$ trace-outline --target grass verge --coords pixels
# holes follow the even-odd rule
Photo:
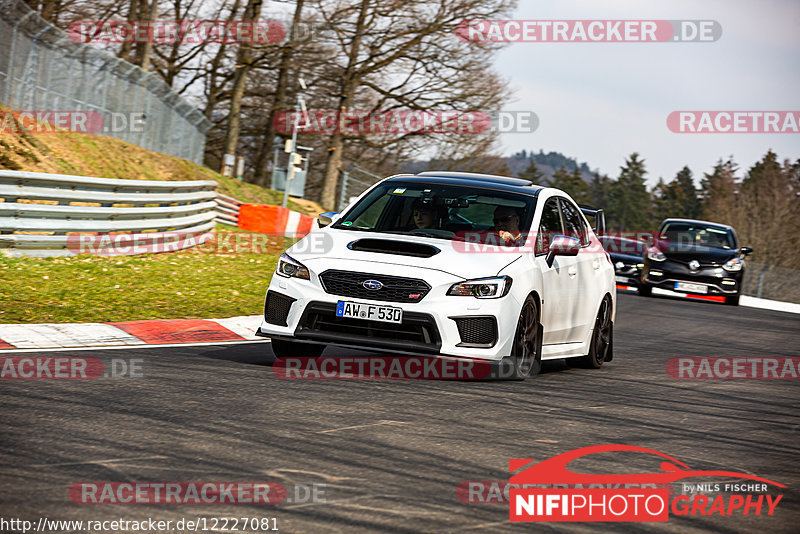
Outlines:
[[[283,193],[240,181],[236,178],[225,176],[188,160],[150,151],[140,147],[111,137],[63,131],[50,132],[44,131],[32,132],[16,131],[12,128],[0,129],[0,169],[17,170],[124,179],[163,180],[214,180],[219,184],[217,191],[247,203],[282,204]],[[296,202],[290,198],[288,202],[289,209],[314,216],[325,211],[313,202],[301,199]],[[0,115],[9,112],[7,108],[0,106]]]
[[[0,258],[0,323],[106,322],[149,319],[218,318],[242,315],[256,315],[263,312],[264,295],[273,274],[278,256],[291,242],[278,237],[218,230],[215,240],[186,251],[135,256],[104,257],[87,255],[58,258]]]

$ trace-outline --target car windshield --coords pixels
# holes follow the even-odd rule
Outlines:
[[[631,255],[636,255],[640,256],[645,254],[646,249],[646,245],[642,242],[629,239],[610,237],[601,237],[600,239],[605,250],[610,253],[626,254]]]
[[[664,225],[659,234],[659,239],[666,241],[672,244],[683,245],[699,245],[713,248],[728,249],[732,249],[736,248],[735,238],[732,232],[728,229],[724,227],[714,226],[701,223],[679,222],[671,222]]]
[[[475,236],[487,235],[504,230],[519,238],[509,243],[499,239],[498,244],[518,246],[524,243],[527,231],[530,227],[535,205],[534,197],[507,192],[460,185],[392,181],[378,185],[348,211],[334,224],[334,228],[384,233],[423,236],[444,239],[473,240]]]

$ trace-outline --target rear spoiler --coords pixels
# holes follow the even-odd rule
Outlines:
[[[580,210],[587,218],[594,217],[594,225],[592,229],[597,236],[604,235],[606,231],[606,225],[604,211],[603,209],[598,209],[584,205],[579,205]]]

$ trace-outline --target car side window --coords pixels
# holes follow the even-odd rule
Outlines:
[[[579,239],[583,247],[589,244],[589,238],[588,229],[585,222],[577,208],[571,203],[565,199],[560,199],[562,212],[564,220],[565,235]]]
[[[563,230],[557,198],[549,198],[543,206],[541,221],[537,234],[535,248],[535,254],[547,253],[553,236],[564,234]]]

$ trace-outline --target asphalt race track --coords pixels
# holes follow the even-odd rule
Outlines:
[[[0,516],[28,519],[177,519],[204,517],[275,517],[280,532],[551,532],[637,531],[642,532],[797,532],[800,517],[800,380],[675,380],[665,370],[668,359],[679,356],[800,357],[800,315],[660,297],[646,298],[620,293],[615,331],[615,360],[599,370],[570,369],[560,361],[547,363],[542,374],[523,383],[402,380],[284,380],[274,376],[269,342],[200,346],[36,353],[27,355],[140,359],[144,377],[88,380],[0,380],[3,434],[0,443]],[[665,452],[695,469],[741,471],[788,485],[774,515],[671,516],[668,523],[560,523],[510,524],[507,503],[462,503],[455,491],[461,481],[508,481],[509,458],[543,459],[580,447],[607,443],[638,445]],[[266,481],[282,482],[290,492],[287,501],[274,506],[230,505],[78,505],[69,500],[69,486],[81,481]],[[634,464],[620,456],[581,461],[585,472],[622,473],[659,466]],[[311,501],[293,494],[312,485],[325,494]],[[348,355],[348,351],[328,349],[326,355]]]

